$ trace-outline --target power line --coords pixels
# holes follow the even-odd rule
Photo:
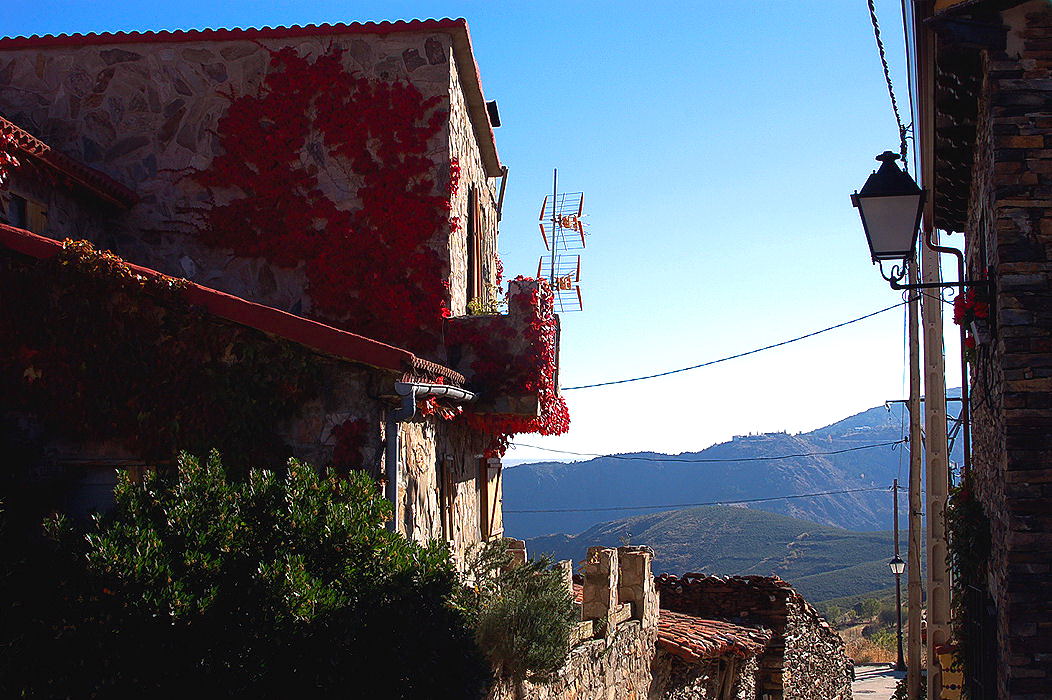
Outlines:
[[[792,458],[829,455],[839,454],[867,449],[901,444],[906,443],[905,439],[859,446],[830,451],[801,453],[773,456],[749,457],[733,459],[725,458],[706,458],[696,459],[676,457],[655,458],[609,454],[575,452],[520,443],[509,443],[514,446],[536,449],[549,452],[580,456],[616,459],[630,461],[665,462],[708,463],[770,461]]]
[[[893,111],[900,137],[900,153],[904,168],[908,169],[907,152],[907,128],[903,125],[900,115],[896,97],[894,91],[885,49],[881,36],[874,0],[868,0],[868,7],[885,79]]]
[[[774,497],[693,503],[669,504],[638,506],[604,507],[596,508],[535,509],[525,510],[514,510],[504,509],[504,513],[567,513],[590,512],[602,512],[664,508],[673,509],[690,507],[720,505],[733,505],[813,497],[862,492],[883,491],[890,490],[887,486],[808,493]]]
[[[859,322],[903,305],[909,302],[904,301],[859,317],[816,331],[780,342],[733,355],[695,365],[644,376],[569,387],[561,387],[560,391],[567,391],[600,387],[639,381],[661,377],[697,369],[758,353],[767,350],[786,345]]]

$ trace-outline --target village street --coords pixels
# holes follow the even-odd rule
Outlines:
[[[905,674],[895,672],[892,666],[885,664],[867,664],[856,666],[855,679],[851,687],[853,700],[886,700],[891,698],[898,680]]]

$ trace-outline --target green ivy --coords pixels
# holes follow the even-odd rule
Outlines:
[[[970,675],[968,660],[974,657],[974,646],[978,641],[971,638],[968,622],[969,615],[976,614],[966,606],[970,598],[969,586],[986,590],[988,565],[992,550],[991,541],[990,521],[980,501],[976,497],[971,478],[965,477],[961,485],[951,490],[945,511],[945,521],[947,537],[947,564],[951,572],[951,614],[954,636],[957,641],[956,664],[962,665],[966,678]]]

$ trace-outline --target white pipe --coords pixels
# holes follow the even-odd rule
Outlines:
[[[416,406],[418,399],[431,396],[449,399],[459,403],[470,403],[478,397],[475,393],[462,388],[441,384],[402,382],[395,382],[395,391],[401,398],[401,406],[388,412],[386,427],[386,496],[392,506],[392,517],[388,524],[388,529],[397,533],[400,514],[398,494],[399,488],[399,462],[400,446],[399,423],[412,419],[416,413]]]

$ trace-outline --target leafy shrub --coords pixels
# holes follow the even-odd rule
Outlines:
[[[483,544],[475,551],[469,564],[469,576],[473,583],[464,606],[472,614],[478,643],[488,657],[493,668],[501,675],[516,681],[527,679],[543,682],[564,664],[569,648],[570,634],[579,617],[569,591],[564,587],[561,570],[553,568],[551,559],[546,557],[514,566],[506,544],[502,539]]]
[[[34,578],[23,575],[5,617],[13,623],[0,632],[0,694],[57,696],[175,696],[207,688],[211,694],[262,698],[346,694],[369,678],[382,684],[381,697],[482,697],[492,676],[475,642],[469,614],[451,604],[461,586],[445,546],[421,546],[383,529],[390,510],[371,479],[356,471],[346,478],[323,478],[308,466],[292,460],[285,474],[252,470],[244,481],[229,480],[215,452],[205,463],[183,455],[176,478],[149,476],[141,484],[124,476],[116,488],[116,510],[84,538],[55,522],[56,540],[34,563],[52,568]]]

